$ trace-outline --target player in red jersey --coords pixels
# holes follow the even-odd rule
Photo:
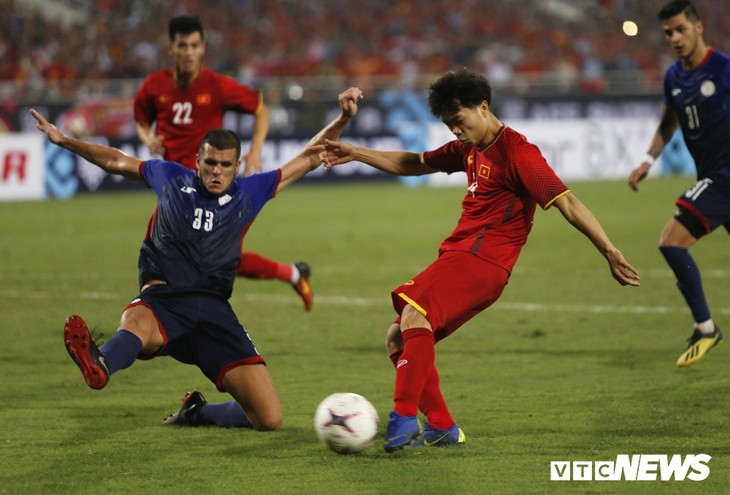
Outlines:
[[[399,175],[419,175],[441,172],[465,171],[468,179],[467,193],[462,204],[462,215],[454,231],[440,246],[438,258],[421,273],[392,292],[393,305],[399,316],[387,331],[386,348],[396,369],[394,404],[387,429],[384,448],[389,452],[410,445],[430,446],[459,444],[465,441],[464,433],[453,420],[441,393],[435,361],[434,343],[448,336],[473,317],[494,303],[501,294],[530,231],[536,206],[546,209],[554,205],[571,225],[588,237],[608,262],[613,277],[622,285],[639,286],[639,274],[611,242],[595,217],[570,191],[550,168],[537,147],[527,141],[525,137],[500,122],[491,111],[491,85],[482,75],[464,69],[446,74],[430,86],[429,103],[432,112],[444,122],[457,139],[433,151],[420,154],[403,151],[378,151],[340,142],[327,141],[317,148],[327,168],[351,161],[360,161],[386,172]],[[423,434],[419,439],[418,409],[426,416]]]
[[[135,98],[134,113],[138,137],[152,153],[195,170],[198,145],[208,130],[223,127],[223,114],[228,110],[254,115],[255,119],[249,152],[243,156],[245,165],[244,175],[261,172],[261,152],[269,127],[269,109],[264,103],[262,93],[250,87],[238,84],[233,78],[215,72],[202,65],[205,48],[204,30],[199,18],[192,16],[178,16],[169,21],[170,50],[174,63],[173,67],[150,75],[144,81]],[[279,279],[291,284],[304,301],[305,310],[310,311],[313,301],[313,295],[309,281],[311,270],[306,262],[301,261],[294,264],[280,263],[253,252],[244,251],[236,275],[257,279]]]

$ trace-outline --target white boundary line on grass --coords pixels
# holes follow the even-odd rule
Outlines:
[[[688,313],[688,309],[682,305],[670,306],[616,305],[565,304],[535,303],[497,302],[489,311],[555,312],[572,313],[600,313],[660,314],[681,313]],[[348,306],[367,307],[390,307],[389,298],[375,298],[317,295],[314,302],[318,305]],[[243,294],[235,295],[233,298],[250,302],[263,302],[287,304],[300,301],[294,296],[275,295],[249,292]],[[36,300],[49,299],[54,297],[51,293],[44,291],[0,289],[0,299],[17,299]],[[119,300],[122,305],[126,297],[132,299],[127,295],[110,292],[81,292],[77,297],[82,300]],[[713,314],[730,315],[730,308],[713,308]]]
[[[488,311],[500,310],[532,312],[596,313],[615,313],[652,314],[689,313],[688,309],[683,306],[632,306],[564,304],[536,303],[521,303],[497,302],[494,306],[490,307]],[[355,306],[376,306],[381,305],[390,306],[390,301],[386,299],[379,299],[355,298],[340,296],[317,296],[314,303],[325,304]],[[273,300],[272,296],[265,296],[261,294],[248,294],[242,297],[249,301],[268,301]],[[730,308],[715,308],[711,312],[726,315],[730,314]],[[277,298],[284,302],[285,297]]]
[[[538,303],[521,303],[497,302],[494,306],[490,307],[488,311],[500,310],[534,312],[598,313],[662,314],[679,313],[689,313],[688,309],[683,306],[632,306],[564,304]],[[381,306],[390,307],[390,298],[370,298],[339,296],[324,296],[316,295],[315,304],[373,307]],[[259,293],[249,293],[237,296],[249,302],[276,302],[287,303],[293,301],[290,296],[276,296]],[[713,313],[726,315],[730,314],[730,308],[714,308]]]

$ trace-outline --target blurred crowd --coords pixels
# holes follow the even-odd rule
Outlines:
[[[268,80],[334,85],[356,84],[363,86],[383,84],[417,88],[435,74],[464,65],[485,73],[495,85],[517,92],[544,89],[563,92],[659,91],[662,73],[673,58],[662,37],[655,13],[664,1],[624,0],[369,0],[360,3],[349,0],[127,0],[72,0],[61,3],[82,14],[83,22],[51,17],[19,0],[0,0],[0,85],[29,98],[39,93],[49,97],[70,98],[88,81],[138,80],[150,73],[169,66],[167,20],[184,12],[199,15],[207,28],[207,66],[233,76],[241,82],[262,86]],[[729,52],[730,0],[695,0],[705,25],[705,39],[716,48]],[[633,20],[639,28],[636,36],[626,36],[621,27],[625,20]]]

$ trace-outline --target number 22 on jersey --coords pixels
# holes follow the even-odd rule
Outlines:
[[[173,122],[175,125],[190,124],[193,122],[191,117],[192,111],[192,102],[176,102],[172,105],[172,109],[174,113]]]

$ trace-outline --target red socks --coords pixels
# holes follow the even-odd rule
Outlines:
[[[277,279],[291,283],[293,272],[292,264],[279,263],[254,252],[242,252],[241,259],[235,275],[255,279]]]
[[[440,389],[440,382],[438,373],[434,364],[428,372],[419,399],[418,397],[417,408],[425,414],[428,420],[430,426],[441,430],[445,430],[451,427],[454,423]],[[389,356],[395,367],[401,359],[405,349],[403,351],[395,352]],[[396,411],[400,414],[405,414],[398,411],[398,405],[396,405]],[[409,405],[408,408],[409,412],[413,410]],[[417,414],[406,414],[414,417]]]
[[[439,382],[439,376],[436,367],[432,366],[428,376],[418,404],[419,409],[422,411],[428,420],[430,426],[444,431],[454,425],[454,421],[448,409],[440,389]]]
[[[434,367],[435,353],[434,347],[435,343],[433,332],[426,328],[412,328],[402,332],[404,347],[402,354],[396,363],[396,376],[394,398],[395,405],[394,410],[401,415],[410,416],[416,416],[418,412],[418,406],[430,369]]]

